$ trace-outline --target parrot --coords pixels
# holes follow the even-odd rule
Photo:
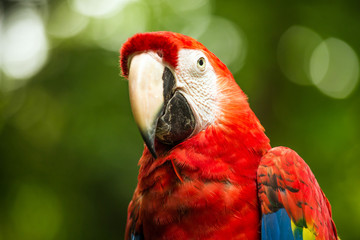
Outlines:
[[[193,38],[179,33],[161,31],[138,33],[127,39],[120,49],[120,66],[122,76],[128,80],[130,105],[134,119],[144,142],[144,149],[139,162],[138,182],[128,209],[125,236],[126,240],[149,240],[158,239],[181,240],[193,239],[197,240],[248,239],[277,240],[294,239],[339,239],[332,215],[330,204],[309,167],[295,151],[286,147],[272,147],[263,127],[249,105],[247,96],[236,82],[228,67],[202,44]]]

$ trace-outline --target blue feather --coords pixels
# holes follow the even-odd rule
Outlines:
[[[273,213],[267,214],[262,216],[261,237],[262,240],[285,240],[294,239],[294,238],[291,227],[291,221],[285,209],[281,207],[281,209]],[[300,238],[302,240],[302,233]],[[296,238],[296,240],[300,239],[298,238]]]
[[[143,240],[144,239],[142,235],[143,234],[131,234],[131,240]]]

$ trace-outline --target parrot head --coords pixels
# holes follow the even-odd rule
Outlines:
[[[120,54],[120,62],[123,76],[129,80],[129,89],[130,101],[134,117],[146,145],[154,158],[157,158],[156,142],[171,147],[188,139],[210,126],[221,122],[226,110],[231,111],[232,104],[236,104],[236,108],[249,109],[246,96],[239,87],[227,67],[212,53],[200,43],[192,38],[181,34],[169,32],[152,32],[136,34],[123,44]]]

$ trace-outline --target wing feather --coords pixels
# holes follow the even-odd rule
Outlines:
[[[309,167],[297,153],[289,148],[281,147],[277,147],[272,149],[262,157],[258,170],[258,194],[261,206],[262,216],[262,240],[273,239],[337,239],[337,234],[335,226],[331,216],[331,207]],[[292,238],[287,237],[292,236]]]

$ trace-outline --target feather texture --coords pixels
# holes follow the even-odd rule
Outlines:
[[[337,234],[336,229],[333,221],[331,217],[331,209],[328,201],[307,164],[293,150],[283,147],[277,147],[270,150],[267,154],[262,157],[258,171],[258,177],[259,197],[261,205],[262,215],[262,229],[266,230],[262,239],[282,239],[280,238],[273,238],[267,234],[269,231],[275,233],[278,226],[282,226],[286,225],[285,228],[280,228],[283,232],[288,232],[290,222],[292,233],[295,239],[337,239]]]
[[[259,220],[256,181],[256,171],[261,157],[270,147],[268,138],[264,134],[264,130],[255,115],[249,107],[246,96],[241,90],[224,64],[212,53],[205,48],[202,44],[191,38],[180,34],[165,32],[138,34],[128,40],[121,49],[121,64],[124,77],[128,75],[128,61],[134,53],[145,51],[159,51],[163,58],[171,68],[177,68],[177,56],[179,49],[198,49],[203,51],[206,55],[218,76],[218,90],[217,103],[220,110],[217,114],[216,122],[199,133],[170,149],[156,141],[155,146],[158,158],[154,159],[146,147],[139,163],[140,167],[138,179],[138,184],[128,210],[128,219],[126,231],[126,239],[142,234],[146,239],[259,239]]]
[[[133,55],[140,52],[155,51],[162,57],[167,66],[173,69],[178,68],[178,53],[180,49],[199,49],[205,54],[217,75],[216,90],[216,103],[217,109],[215,121],[200,132],[173,147],[166,146],[155,140],[155,148],[158,156],[155,160],[146,146],[139,162],[140,167],[137,187],[129,206],[125,239],[137,240],[166,239],[195,239],[199,240],[244,239],[313,239],[336,239],[337,235],[335,226],[331,218],[330,206],[308,166],[294,151],[281,147],[271,149],[269,142],[259,121],[250,108],[245,95],[235,81],[231,73],[223,63],[200,43],[191,38],[180,34],[168,32],[139,33],[128,40],[121,49],[120,60],[123,75],[127,78],[129,71],[129,63]]]
[[[291,221],[285,209],[283,208],[273,213],[266,214],[262,216],[261,227],[261,239],[264,240],[287,240],[292,239],[294,238],[292,232],[291,225]]]

